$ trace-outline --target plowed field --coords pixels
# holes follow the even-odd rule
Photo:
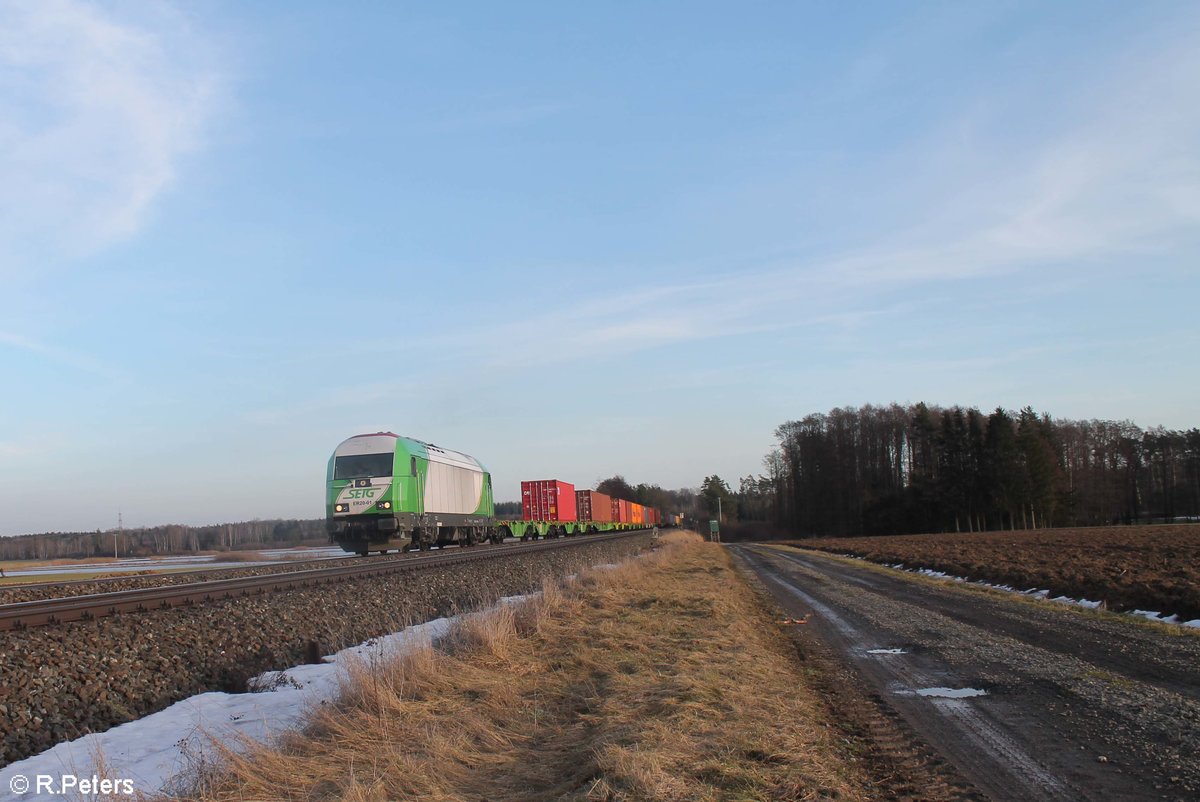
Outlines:
[[[1186,620],[1200,618],[1200,525],[1185,525],[1054,529],[966,534],[943,534],[850,538],[830,538],[796,541],[791,545],[856,556],[886,564],[902,563],[909,568],[929,568],[970,579],[1009,585],[1019,589],[1048,589],[1053,594],[1104,601],[1111,610],[1142,609],[1177,615]]]

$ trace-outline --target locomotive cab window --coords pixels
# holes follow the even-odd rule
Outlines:
[[[415,477],[418,475],[417,466],[417,460],[415,456],[410,457],[410,464],[411,476]]]
[[[350,455],[336,457],[334,475],[334,479],[337,480],[392,476],[393,453],[378,453],[376,454]]]

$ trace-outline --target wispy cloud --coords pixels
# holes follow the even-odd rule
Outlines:
[[[1072,110],[1075,124],[1016,158],[1000,159],[985,151],[978,153],[978,166],[961,189],[945,199],[945,208],[930,210],[930,222],[908,240],[850,255],[842,266],[844,276],[862,283],[883,280],[922,280],[966,277],[1058,265],[1100,256],[1169,251],[1178,247],[1183,237],[1196,237],[1200,223],[1200,39],[1193,24],[1173,42],[1144,43],[1110,65],[1111,75],[1083,91],[1084,97]]]
[[[32,270],[31,253],[43,262],[47,253],[77,255],[134,235],[144,223],[153,202],[174,179],[181,156],[197,146],[214,109],[220,80],[206,45],[187,19],[163,3],[140,7],[136,18],[108,7],[69,0],[43,0],[34,3],[0,0],[0,177],[0,263],[13,270]]]
[[[1023,151],[1003,156],[980,149],[959,183],[946,191],[913,230],[818,260],[769,266],[670,284],[648,285],[571,308],[560,308],[493,330],[484,360],[501,368],[593,353],[620,354],[681,342],[826,323],[854,326],[895,306],[887,293],[945,282],[1037,270],[1048,276],[1092,271],[1096,259],[1178,251],[1181,244],[1200,235],[1200,41],[1186,25],[1173,42],[1144,43],[1113,61],[1108,77],[1099,77],[1072,109],[1071,124]],[[926,153],[923,169],[938,170],[939,153]]]

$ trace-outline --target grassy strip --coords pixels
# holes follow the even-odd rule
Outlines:
[[[608,571],[590,571],[568,586],[547,585],[539,601],[467,619],[443,642],[383,666],[361,665],[352,670],[341,703],[317,714],[307,732],[289,738],[276,749],[257,747],[242,755],[227,754],[228,766],[196,798],[211,802],[240,799],[443,800],[669,800],[866,798],[867,779],[832,733],[781,629],[731,567],[726,553],[718,546],[675,535],[655,554]]]

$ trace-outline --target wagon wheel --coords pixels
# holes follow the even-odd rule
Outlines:
[[[418,550],[423,551],[428,551],[431,547],[431,542],[432,538],[421,528],[413,530],[413,541],[416,545]]]

